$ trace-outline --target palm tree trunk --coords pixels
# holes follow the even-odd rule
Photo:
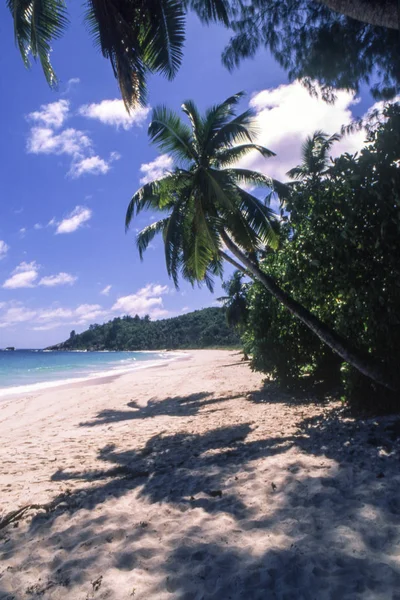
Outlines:
[[[339,13],[359,21],[376,26],[380,26],[391,29],[399,29],[400,18],[399,13],[399,5],[398,0],[313,0],[326,6],[335,12]]]
[[[299,303],[291,297],[288,293],[281,289],[274,279],[260,270],[258,266],[249,259],[236,245],[226,233],[222,232],[221,237],[229,251],[239,260],[240,264],[224,252],[220,252],[222,256],[237,268],[246,274],[250,274],[252,279],[256,279],[296,317],[312,331],[326,344],[345,361],[371,380],[393,391],[398,391],[400,387],[400,382],[393,374],[389,373],[382,364],[376,362],[369,355],[365,355],[352,347],[350,343],[335,332]]]

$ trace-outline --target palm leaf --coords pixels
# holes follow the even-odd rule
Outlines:
[[[265,245],[273,248],[277,248],[279,238],[278,237],[278,226],[277,215],[267,206],[256,197],[244,190],[240,189],[238,192],[241,199],[241,204],[240,208],[247,222],[254,232],[259,240]]]
[[[143,259],[143,254],[151,242],[157,234],[164,231],[168,223],[169,218],[164,218],[147,226],[138,233],[136,238],[136,242],[141,260]]]
[[[222,149],[226,149],[226,147],[234,146],[244,142],[254,143],[254,140],[257,135],[258,131],[255,121],[253,111],[249,109],[219,128],[211,138],[207,147],[207,153],[210,155]]]
[[[260,153],[265,159],[276,155],[275,153],[268,149],[262,146],[255,144],[243,144],[229,148],[218,151],[215,155],[215,163],[219,168],[223,168],[232,165],[236,163],[242,158],[248,155],[252,151],[256,151]]]
[[[183,56],[183,47],[185,39],[185,14],[183,4],[178,0],[153,0],[151,4],[151,18],[148,30],[142,42],[142,46],[144,50],[144,62],[151,70],[160,72],[168,78],[171,79],[175,76],[181,64]]]
[[[206,23],[215,22],[221,22],[229,26],[229,16],[232,9],[228,0],[189,0],[186,4],[193,10],[194,10],[202,22]]]
[[[183,102],[181,107],[184,113],[188,116],[192,130],[193,143],[195,147],[197,156],[201,155],[200,154],[200,149],[203,143],[204,128],[204,124],[201,117],[199,112],[194,102],[190,100]]]
[[[7,5],[13,17],[15,39],[26,67],[30,67],[29,58],[30,53],[34,59],[39,59],[41,63],[47,82],[52,86],[57,85],[57,78],[50,60],[51,44],[63,34],[67,27],[68,21],[65,3],[63,0],[7,0]]]
[[[148,131],[151,142],[158,146],[161,151],[169,153],[178,160],[183,161],[189,161],[196,158],[196,153],[193,147],[193,140],[190,128],[183,124],[177,114],[163,106],[153,109],[152,119]]]

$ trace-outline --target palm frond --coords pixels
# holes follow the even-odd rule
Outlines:
[[[196,150],[196,154],[199,156],[201,147],[203,143],[204,125],[203,121],[199,112],[194,102],[189,100],[183,103],[181,107],[183,112],[188,116],[192,130],[192,136],[194,145]]]
[[[183,56],[183,49],[185,38],[185,12],[182,3],[178,0],[152,0],[151,5],[147,10],[151,10],[151,19],[146,34],[141,43],[143,50],[143,60],[150,70],[160,72],[168,78],[171,79],[175,76],[181,64]]]
[[[245,92],[241,91],[228,98],[223,102],[217,105],[215,105],[206,110],[204,121],[204,146],[203,150],[204,156],[210,143],[210,142],[216,134],[223,126],[228,124],[235,116],[235,108],[240,101],[245,96]]]
[[[196,152],[193,146],[192,134],[190,128],[183,123],[177,114],[163,106],[159,106],[153,110],[152,119],[148,131],[151,142],[158,146],[161,151],[169,153],[177,160],[186,162],[196,158]]]
[[[232,168],[223,170],[239,185],[241,185],[268,188],[277,194],[280,198],[286,197],[288,193],[288,189],[287,185],[273,178],[256,171],[249,169]]]
[[[248,155],[250,152],[255,151],[259,152],[265,159],[276,155],[274,152],[262,146],[251,143],[249,144],[242,144],[237,146],[231,147],[217,151],[213,160],[213,163],[215,160],[215,165],[221,168],[227,167],[235,164],[242,158]]]
[[[254,112],[250,109],[249,109],[219,128],[211,138],[207,146],[207,153],[210,155],[221,149],[225,149],[227,147],[235,146],[242,143],[254,143],[258,130],[254,117]]]
[[[144,51],[141,41],[150,24],[148,15],[143,15],[140,4],[127,0],[116,0],[112,2],[108,0],[88,0],[85,16],[85,22],[96,46],[105,58],[109,59],[115,76],[118,82],[123,100],[128,111],[139,103],[146,104],[146,76],[148,69],[144,61]]]
[[[168,223],[168,217],[151,224],[142,229],[136,236],[136,242],[140,257],[141,261],[143,259],[143,255],[145,251],[151,242],[157,234],[164,231]]]
[[[341,134],[335,134],[330,136],[321,130],[316,130],[313,135],[307,137],[302,146],[302,163],[291,169],[286,173],[291,179],[300,180],[304,179],[309,176],[314,175],[323,174],[328,167],[329,153],[333,144],[341,139]]]
[[[225,25],[229,25],[229,16],[231,12],[231,6],[228,0],[188,0],[187,4],[197,15],[201,21],[207,24],[211,22],[221,22]]]
[[[279,239],[278,235],[279,227],[277,216],[272,209],[247,191],[240,189],[238,192],[241,200],[241,204],[240,208],[244,216],[246,221],[262,244],[273,248],[277,248]]]
[[[65,2],[61,0],[7,0],[7,5],[12,15],[14,22],[14,31],[15,39],[26,67],[30,67],[29,58],[30,53],[35,60],[39,59],[47,81],[51,87],[57,85],[57,78],[50,60],[50,56],[53,41],[61,37],[68,25],[68,20]]]
[[[185,173],[178,170],[173,173],[169,174],[158,180],[147,183],[140,188],[133,196],[128,206],[125,221],[125,228],[129,229],[132,219],[142,211],[146,209],[158,210],[165,210],[173,201],[174,197],[174,193],[178,193],[187,185],[188,179]]]

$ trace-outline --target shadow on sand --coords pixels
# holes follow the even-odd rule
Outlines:
[[[97,455],[105,468],[92,471],[56,471],[51,479],[58,481],[74,481],[78,487],[70,493],[55,497],[51,511],[33,516],[27,534],[9,530],[1,540],[3,560],[18,556],[20,544],[44,540],[56,552],[61,546],[68,558],[59,570],[56,560],[51,566],[51,576],[23,596],[2,589],[2,573],[0,569],[0,600],[21,600],[25,598],[53,598],[52,591],[63,588],[74,598],[73,587],[79,584],[86,568],[98,562],[100,554],[107,551],[107,534],[112,544],[116,530],[124,532],[113,558],[113,567],[122,571],[132,571],[141,563],[149,529],[147,522],[138,522],[132,514],[119,515],[119,528],[94,510],[111,499],[119,498],[133,491],[148,503],[185,512],[198,509],[213,517],[227,515],[235,522],[237,532],[254,532],[255,542],[281,525],[285,543],[260,554],[255,547],[243,547],[217,533],[214,540],[205,542],[194,536],[194,543],[187,542],[191,531],[172,549],[166,549],[154,575],[160,581],[147,597],[156,599],[166,589],[174,599],[257,600],[292,600],[296,588],[296,600],[328,599],[333,600],[375,599],[400,600],[399,538],[400,518],[400,496],[392,490],[398,484],[389,476],[399,469],[399,421],[358,421],[344,418],[341,412],[328,409],[324,415],[299,419],[295,434],[247,440],[255,425],[249,422],[211,429],[202,434],[182,432],[171,435],[160,433],[151,437],[142,449],[121,450],[115,445],[104,446]],[[255,481],[257,473],[252,466],[256,461],[285,454],[292,449],[301,450],[301,456],[335,460],[337,468],[317,476],[299,460],[290,462],[277,491],[279,502],[262,515],[241,492],[241,481]],[[208,392],[180,398],[166,398],[161,402],[150,401],[144,408],[131,401],[126,411],[103,410],[94,420],[80,425],[86,427],[123,420],[151,418],[158,415],[181,416],[195,415],[201,408],[226,402],[230,397],[215,398]],[[84,557],[75,553],[94,537],[102,538]],[[55,521],[62,522],[63,534],[51,532]],[[257,393],[250,399],[260,402],[261,396]],[[132,543],[142,541],[132,553]],[[290,397],[280,400],[290,405]],[[243,399],[243,414],[248,406]],[[357,548],[352,546],[354,539],[358,540]],[[81,520],[71,521],[78,514]]]

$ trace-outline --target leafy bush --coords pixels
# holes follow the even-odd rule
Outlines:
[[[275,252],[268,252],[261,262],[263,270],[277,279],[283,288],[341,335],[351,340],[355,347],[370,354],[396,373],[400,359],[400,104],[386,108],[384,121],[369,135],[369,143],[358,156],[343,155],[319,172],[310,172],[298,183],[293,184],[292,192],[282,212],[283,221],[280,249]],[[258,284],[253,284],[249,296],[249,322],[244,338],[247,349],[252,350],[254,368],[274,373],[280,381],[289,384],[300,383],[305,372],[318,377],[331,372],[333,381],[339,373],[339,361],[321,344],[317,338],[297,321]],[[346,367],[341,370],[347,398],[354,407],[377,411],[399,409],[399,397],[373,384],[358,372]]]

